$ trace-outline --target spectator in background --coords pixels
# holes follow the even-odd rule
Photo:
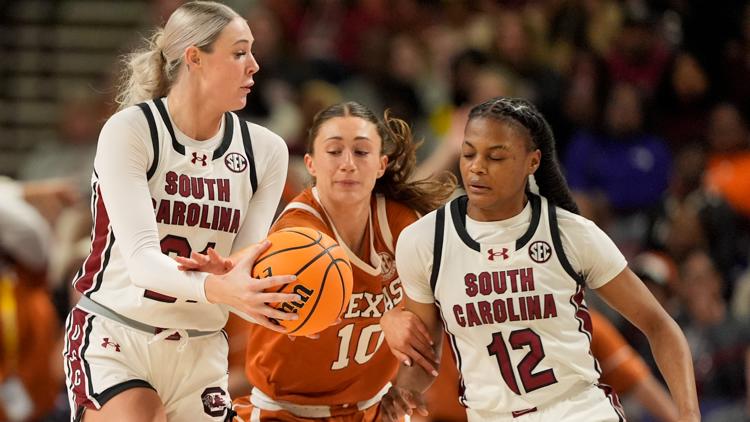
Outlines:
[[[46,274],[48,266],[51,240],[49,227],[41,215],[20,197],[4,194],[0,205],[0,339],[0,419],[14,422],[39,420],[52,411],[56,396],[64,386],[59,344],[61,329],[48,291]]]
[[[709,145],[708,165],[706,175],[706,181],[708,189],[724,197],[734,209],[745,217],[750,219],[750,132],[746,118],[737,107],[729,103],[720,103],[711,112],[707,134]]]
[[[559,74],[543,60],[541,55],[544,45],[532,18],[517,11],[504,10],[497,15],[495,46],[498,62],[509,71],[515,80],[514,86],[515,94],[529,100],[536,105],[543,114],[550,117],[557,116],[562,88],[562,81]],[[492,98],[491,94],[484,98]]]
[[[645,6],[631,6],[626,10],[623,25],[614,45],[606,57],[607,66],[614,83],[626,83],[635,86],[647,97],[653,97],[670,61],[671,54],[655,28],[655,18]]]
[[[91,173],[86,170],[92,168],[96,147],[97,137],[105,118],[112,110],[106,104],[105,99],[101,96],[84,96],[70,100],[63,106],[61,115],[57,125],[57,135],[55,139],[40,143],[21,167],[18,176],[20,180],[38,180],[54,178],[69,178],[75,185],[82,198],[88,198],[90,194]]]
[[[582,209],[583,215],[590,215],[600,226],[609,229],[613,238],[627,256],[637,250],[646,228],[642,210],[656,205],[667,186],[672,161],[670,151],[663,140],[649,131],[643,98],[634,85],[618,84],[610,92],[602,120],[602,127],[597,131],[582,131],[574,135],[566,152],[564,162],[568,183]]]
[[[659,132],[665,139],[673,152],[677,152],[685,146],[702,138],[705,132],[711,97],[709,81],[706,72],[694,56],[687,52],[680,52],[675,57],[666,73],[655,98],[657,111],[656,120]]]
[[[731,208],[723,198],[705,189],[702,184],[706,165],[706,154],[700,146],[694,144],[683,147],[676,155],[667,191],[657,206],[653,208],[649,214],[649,227],[644,243],[647,248],[664,251],[679,261],[683,260],[690,251],[699,247],[705,248],[719,268],[725,280],[729,281],[724,292],[725,297],[730,297],[733,289],[732,281],[746,264],[747,256],[746,252],[750,241],[743,227],[740,216]]]
[[[458,165],[460,146],[464,139],[464,129],[468,120],[469,112],[472,107],[494,97],[513,95],[515,82],[511,74],[504,69],[488,65],[474,67],[470,64],[464,75],[457,75],[454,95],[456,99],[463,97],[463,79],[466,78],[466,97],[461,105],[454,107],[446,117],[447,121],[446,129],[432,153],[420,165],[416,173],[416,177],[426,177],[444,170],[451,170],[460,179]],[[457,65],[457,71],[462,73],[461,65]]]
[[[679,318],[692,353],[696,377],[696,383],[700,396],[701,411],[706,421],[741,421],[749,417],[747,380],[750,360],[748,349],[750,342],[750,321],[736,319],[728,311],[727,304],[721,293],[723,281],[712,260],[704,250],[696,249],[690,253],[680,266],[680,276],[679,293],[684,306],[684,315]]]
[[[741,21],[735,37],[728,42],[722,52],[724,57],[722,73],[722,77],[726,90],[724,93],[731,101],[739,105],[744,109],[750,108],[750,85],[746,83],[747,76],[750,72],[750,3],[746,3],[742,8],[741,12]]]
[[[573,58],[563,91],[561,101],[560,118],[555,127],[556,132],[560,141],[558,151],[567,151],[570,140],[577,131],[593,131],[598,123],[601,110],[606,99],[609,83],[606,67],[603,61],[595,52],[584,50],[577,53]]]

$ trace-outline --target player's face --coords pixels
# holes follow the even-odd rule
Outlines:
[[[224,110],[236,110],[244,108],[247,96],[254,82],[253,75],[259,70],[259,66],[251,52],[251,49],[254,39],[249,27],[244,19],[237,17],[230,22],[222,31],[215,41],[211,53],[200,52],[201,70],[201,90],[207,101],[216,101],[217,108]]]
[[[461,147],[460,170],[469,200],[467,211],[470,217],[482,221],[489,221],[507,219],[519,213],[524,206],[525,187],[528,176],[534,172],[539,164],[541,154],[538,149],[530,150],[528,136],[522,129],[508,123],[491,118],[473,118],[467,125],[465,131],[465,139]]]
[[[305,163],[310,174],[316,178],[316,185],[321,195],[331,201],[343,204],[350,204],[368,202],[377,179],[383,175],[386,167],[387,157],[381,153],[382,141],[374,124],[364,119],[357,117],[347,116],[331,118],[321,125],[313,144],[313,154],[305,155]]]

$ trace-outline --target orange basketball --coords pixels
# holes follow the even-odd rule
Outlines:
[[[314,229],[303,227],[290,227],[271,233],[268,237],[271,245],[256,261],[252,271],[253,278],[262,278],[274,275],[297,275],[297,280],[281,287],[274,287],[275,292],[295,293],[301,296],[301,302],[286,302],[270,304],[275,308],[287,312],[296,312],[300,318],[294,321],[276,321],[288,329],[289,335],[310,335],[321,331],[331,325],[343,313],[349,302],[352,293],[353,281],[351,266],[345,251],[331,237]]]

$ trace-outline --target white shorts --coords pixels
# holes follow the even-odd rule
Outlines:
[[[496,422],[544,422],[548,421],[563,422],[622,422],[626,421],[622,407],[617,396],[609,386],[603,385],[593,385],[569,397],[559,399],[552,403],[542,407],[518,411],[511,413],[500,413],[478,410],[467,409],[467,418],[469,422],[491,421]]]
[[[71,409],[71,420],[80,420],[86,408],[99,409],[109,400],[119,393],[131,388],[143,387],[155,390],[163,403],[169,420],[180,421],[224,421],[231,417],[231,400],[227,392],[228,376],[228,344],[226,334],[222,331],[199,337],[172,335],[165,339],[154,341],[155,334],[142,331],[76,307],[72,310],[67,319],[64,353],[66,381]]]

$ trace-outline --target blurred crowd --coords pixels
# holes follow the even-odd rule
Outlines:
[[[317,110],[343,100],[356,100],[375,110],[387,109],[412,124],[421,140],[419,176],[427,176],[441,169],[455,170],[464,126],[471,106],[495,96],[521,96],[533,101],[552,124],[565,174],[584,215],[593,220],[615,240],[635,270],[685,331],[692,351],[704,421],[750,421],[750,351],[750,83],[750,2],[735,0],[718,2],[679,0],[350,0],[258,0],[251,3],[227,2],[245,14],[255,38],[253,51],[261,69],[242,115],[277,132],[287,141],[292,159],[285,197],[290,200],[309,182],[301,162],[308,126]],[[68,285],[89,251],[89,181],[99,128],[113,109],[110,86],[66,104],[56,139],[40,143],[13,178],[0,181],[0,313],[2,338],[0,404],[5,413],[20,412],[19,420],[55,420],[55,408],[65,409],[59,341],[64,317],[75,299]],[[589,302],[606,315],[638,353],[649,358],[648,344],[638,331],[612,313],[590,293]],[[5,399],[11,380],[21,380],[31,402],[25,410]],[[163,20],[179,2],[159,1],[152,21]],[[632,402],[630,420],[654,420]],[[38,373],[30,374],[23,362],[33,357]],[[19,318],[7,322],[11,302]],[[26,307],[43,310],[24,316]],[[39,376],[53,381],[36,385]]]

